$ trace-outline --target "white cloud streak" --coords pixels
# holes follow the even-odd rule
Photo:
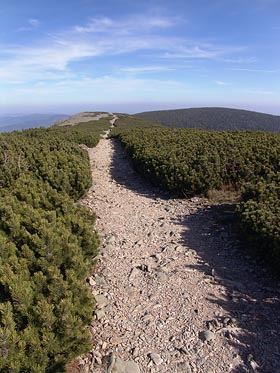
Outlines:
[[[220,86],[224,86],[228,85],[228,83],[224,81],[218,80],[214,82],[216,83],[214,84],[216,84]]]
[[[35,30],[33,29],[37,27],[40,26],[41,22],[39,20],[35,19],[31,19],[27,20],[27,22],[28,26],[21,27],[16,30],[19,32],[24,32],[33,30]]]
[[[31,87],[24,87],[14,88],[5,92],[5,97],[9,100],[13,98],[23,103],[29,103],[32,97],[32,103],[46,103],[51,102],[56,99],[61,103],[74,102],[81,102],[85,101],[85,97],[88,102],[92,101],[95,104],[101,102],[117,102],[123,98],[129,97],[130,101],[152,100],[156,97],[162,97],[167,100],[172,100],[175,92],[180,94],[182,98],[187,97],[191,94],[190,88],[185,84],[173,80],[151,79],[141,79],[133,77],[123,78],[116,78],[112,76],[103,76],[95,79],[89,78],[85,78],[77,80],[72,79],[68,79],[58,82],[43,82],[35,84]]]
[[[192,42],[189,42],[190,46],[178,46],[174,52],[167,52],[162,55],[162,58],[173,59],[215,59],[224,55],[229,54],[236,53],[242,51],[242,48],[226,47],[223,48],[218,46],[212,45],[192,45]]]
[[[71,63],[100,56],[111,56],[144,51],[155,58],[159,58],[163,61],[181,59],[217,59],[240,52],[243,49],[212,45],[182,38],[177,38],[159,33],[164,29],[175,27],[178,22],[184,22],[178,18],[168,17],[139,15],[120,20],[104,17],[91,19],[89,23],[84,26],[77,26],[59,33],[47,35],[44,40],[39,40],[31,46],[14,45],[10,46],[1,46],[0,53],[0,75],[2,84],[17,84],[17,82],[31,82],[37,79],[57,79],[59,74],[63,80],[66,74],[75,74],[74,69],[71,71]],[[169,70],[168,67],[149,66],[145,67],[121,68],[121,73],[139,73]],[[28,21],[34,28],[40,24],[38,20],[32,19]]]
[[[115,35],[126,35],[130,34],[134,32],[139,32],[140,29],[142,33],[148,32],[154,29],[158,29],[167,28],[175,25],[179,22],[179,18],[169,17],[165,17],[153,16],[155,17],[147,16],[140,15],[138,16],[130,17],[124,20],[116,21],[110,18],[106,17],[92,18],[89,23],[85,26],[75,26],[74,31],[81,33],[109,33]]]
[[[163,66],[138,66],[136,67],[123,67],[119,69],[122,72],[133,74],[154,73],[161,72],[173,71],[176,69],[172,68]]]
[[[40,25],[40,21],[36,19],[29,19],[28,22],[31,26],[36,27]]]
[[[229,70],[243,72],[261,73],[270,74],[280,73],[280,70],[275,69],[261,69],[245,68],[229,68]]]

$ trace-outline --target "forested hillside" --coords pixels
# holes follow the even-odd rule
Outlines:
[[[280,132],[280,116],[270,115],[252,111],[226,108],[192,108],[190,109],[167,110],[146,112],[135,114],[135,116],[144,120],[158,123],[170,127],[195,128],[217,130],[242,130],[265,131]]]
[[[93,260],[97,253],[99,238],[92,228],[96,217],[75,202],[91,187],[91,172],[87,153],[78,145],[82,143],[92,147],[98,143],[100,132],[110,126],[109,119],[84,123],[77,126],[43,129],[34,129],[0,135],[0,216],[1,265],[0,270],[0,347],[1,351],[0,372],[63,372],[66,364],[75,357],[91,348],[90,337],[87,328],[92,319],[93,299],[85,284],[85,280],[93,267]]]

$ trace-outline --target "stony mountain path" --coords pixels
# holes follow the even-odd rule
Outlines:
[[[96,228],[102,237],[101,251],[98,264],[89,280],[89,285],[97,302],[96,319],[90,327],[92,335],[93,351],[79,359],[80,372],[139,373],[165,372],[174,373],[201,372],[205,373],[234,372],[280,372],[280,308],[279,291],[271,285],[269,279],[250,258],[243,255],[230,224],[220,225],[217,211],[204,200],[196,198],[190,200],[174,199],[152,187],[134,172],[118,140],[103,138],[96,147],[88,150],[93,173],[93,187],[81,202],[97,214]]]

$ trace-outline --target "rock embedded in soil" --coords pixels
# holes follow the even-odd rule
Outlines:
[[[208,330],[204,330],[199,333],[199,338],[204,342],[206,342],[214,340],[215,336],[215,335],[212,331]]]
[[[153,363],[157,366],[161,365],[163,362],[163,360],[159,354],[155,353],[151,353],[150,352],[149,357]]]
[[[118,345],[122,343],[123,343],[123,339],[119,337],[113,336],[112,338],[111,336],[110,343],[113,345]]]
[[[103,309],[98,309],[94,311],[96,312],[95,313],[97,320],[99,320],[103,319],[106,315],[105,310]]]
[[[182,362],[177,365],[177,368],[175,373],[192,373],[192,370],[190,364],[187,362]]]
[[[89,283],[92,287],[93,286],[97,283],[96,282],[93,277],[90,277],[89,279]]]
[[[142,320],[143,320],[144,323],[149,323],[153,320],[153,316],[151,314],[147,314],[145,315],[144,315]]]
[[[138,276],[139,272],[139,270],[135,267],[133,268],[132,269],[129,276],[129,281],[134,281],[134,279]]]
[[[107,306],[109,303],[108,299],[103,295],[101,294],[99,294],[95,296],[96,304],[97,304],[97,308],[101,309]]]
[[[100,286],[106,286],[106,282],[104,278],[101,276],[97,274],[94,276],[94,279],[97,285]]]
[[[158,270],[156,275],[158,280],[161,281],[165,281],[167,278],[167,276],[166,272],[161,269]]]
[[[141,373],[141,372],[137,364],[133,361],[125,361],[117,357],[116,357],[111,360],[111,363],[107,371],[107,373]]]

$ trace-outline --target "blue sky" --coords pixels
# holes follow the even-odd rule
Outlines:
[[[72,113],[82,110],[106,110],[130,112],[166,108],[205,106],[239,107],[271,113],[280,114],[280,0],[192,0],[186,1],[98,0],[0,0],[0,113],[15,112],[55,112]]]

